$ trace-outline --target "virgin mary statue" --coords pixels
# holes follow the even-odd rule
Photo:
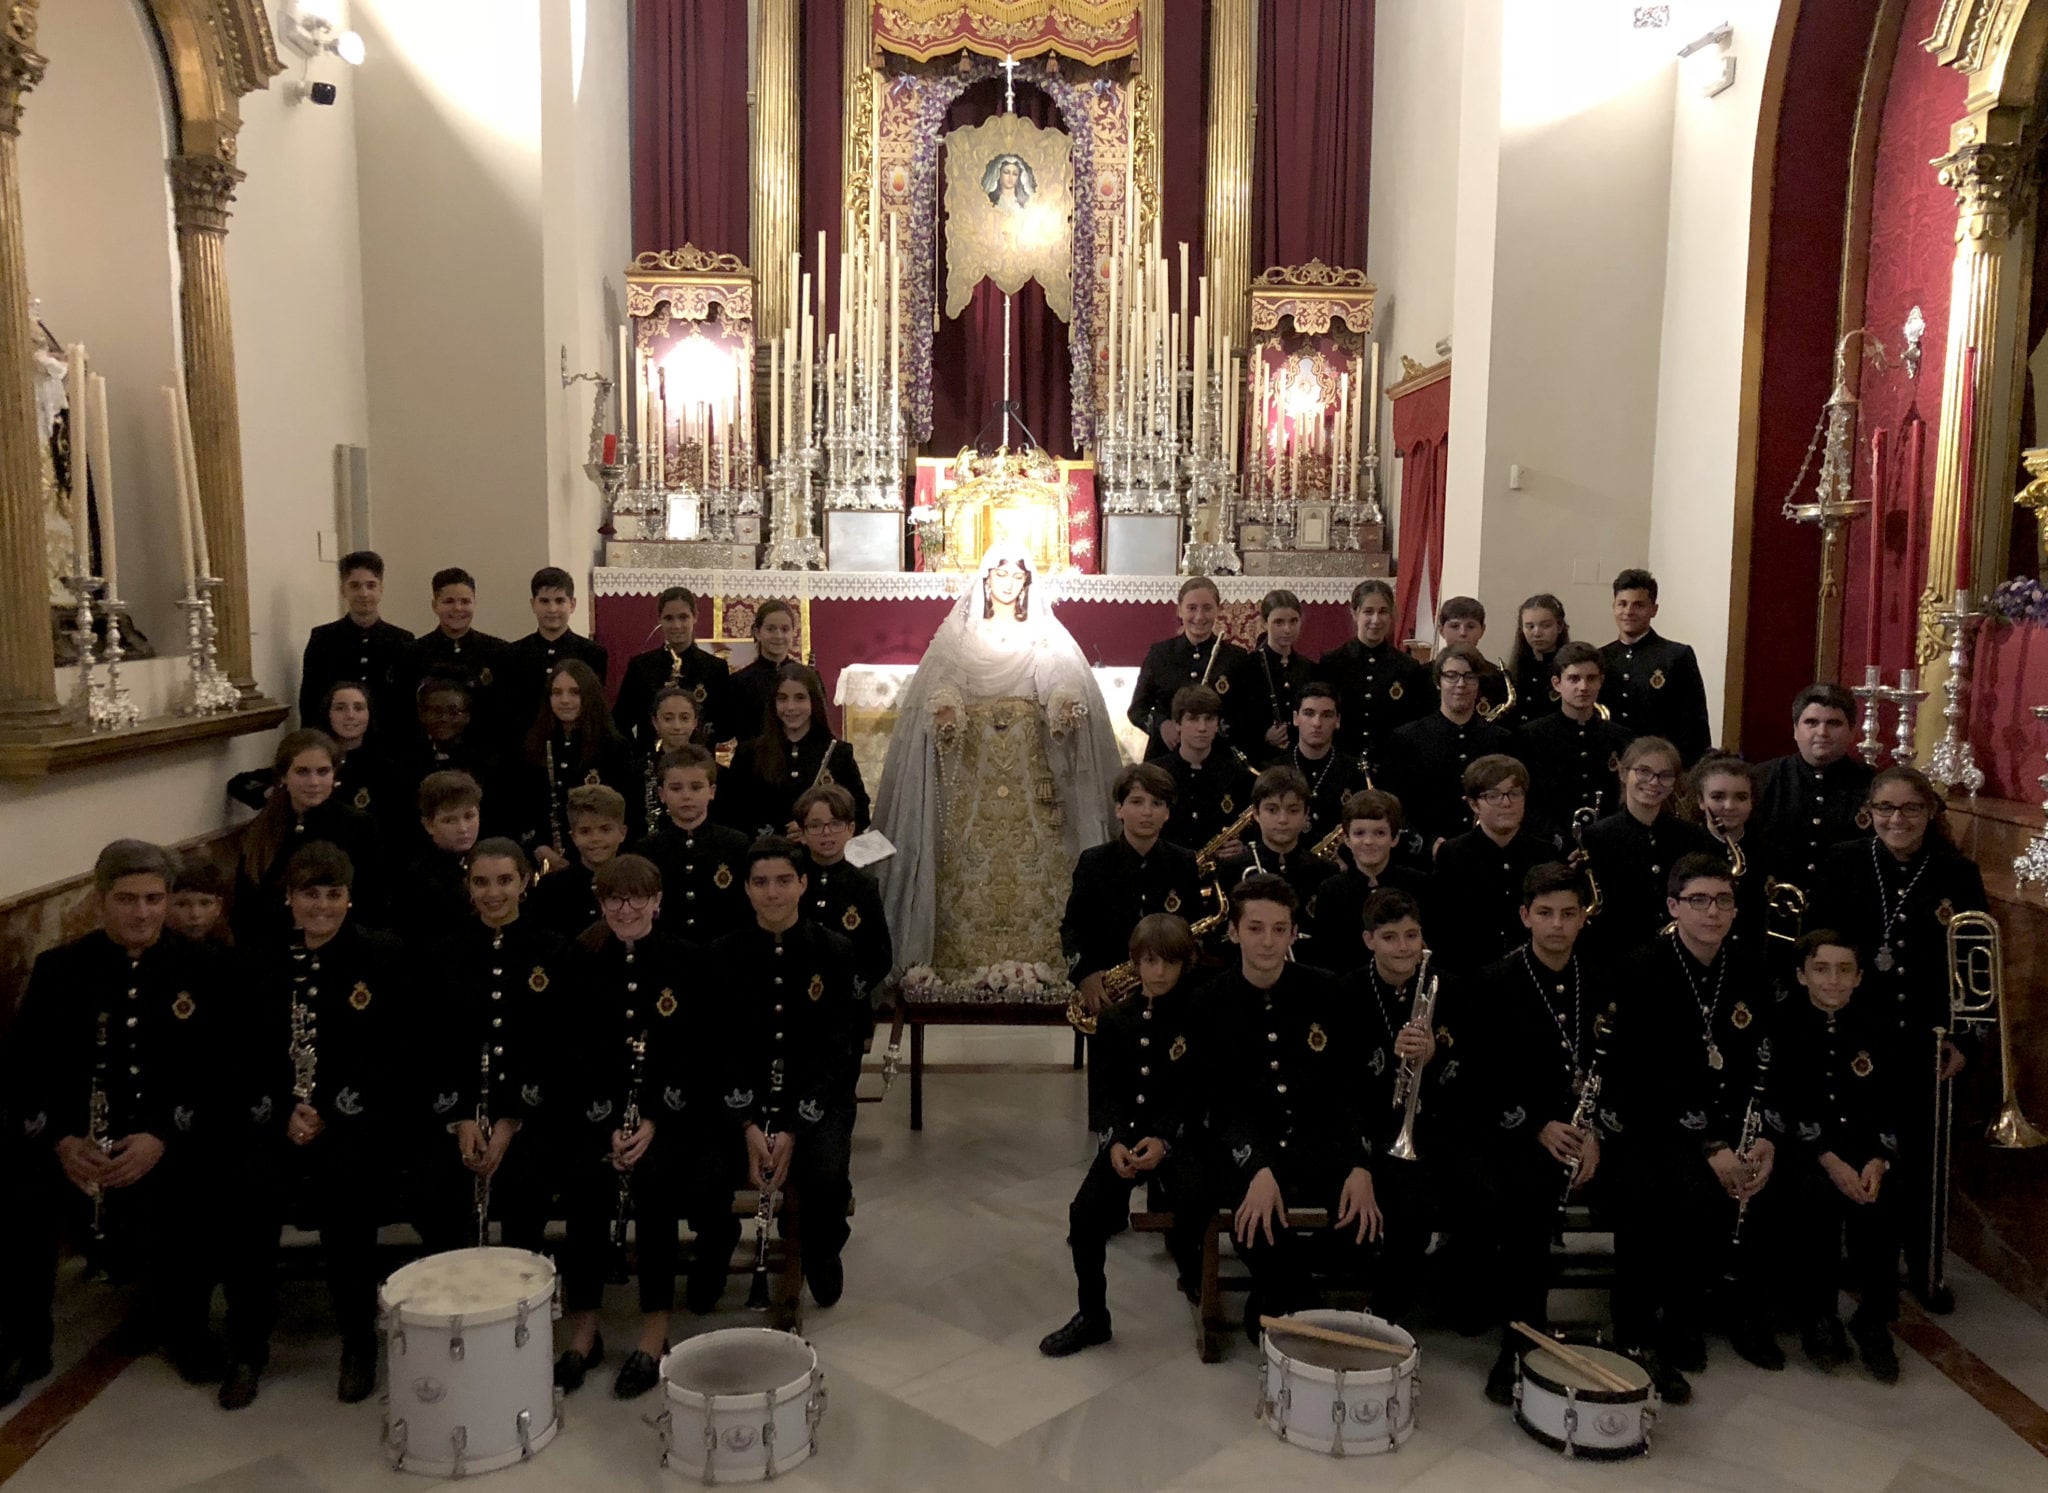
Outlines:
[[[1078,644],[1054,617],[1047,585],[1015,550],[994,549],[930,643],[900,703],[877,798],[875,824],[897,848],[887,864],[883,893],[899,969],[929,964],[941,985],[965,985],[989,965],[1012,960],[1061,967],[1059,921],[1079,851],[1105,841],[1110,829],[1109,797],[1120,759],[1104,701]]]

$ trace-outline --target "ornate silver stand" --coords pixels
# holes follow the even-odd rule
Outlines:
[[[810,493],[811,473],[818,465],[820,452],[808,442],[800,448],[786,445],[769,478],[775,498],[773,537],[761,561],[766,569],[824,569],[825,555],[814,524]]]
[[[2013,865],[2016,878],[2022,890],[2029,883],[2036,883],[2048,888],[2048,798],[2043,798],[2044,830],[2033,837],[2025,851],[2014,860]],[[2031,713],[2038,719],[2048,723],[2048,706],[2034,706]],[[2048,772],[2036,779],[2044,794],[2048,794]]]
[[[1883,699],[1899,711],[1895,726],[1895,744],[1891,755],[1894,765],[1913,766],[1915,761],[1914,737],[1916,733],[1919,706],[1928,696],[1928,692],[1917,687],[1916,671],[1902,668],[1897,686],[1883,690]]]
[[[1966,590],[1956,590],[1951,607],[1936,616],[1950,638],[1947,675],[1943,683],[1945,731],[1928,764],[1927,777],[1945,791],[1959,786],[1973,799],[1985,783],[1985,775],[1975,762],[1972,745],[1965,739],[1963,727],[1963,697],[1967,687],[1968,641],[1972,623],[1983,614],[1973,610],[1971,594]]]
[[[1876,768],[1882,760],[1883,748],[1880,733],[1880,708],[1887,694],[1881,680],[1881,669],[1877,664],[1866,665],[1864,684],[1852,688],[1851,694],[1862,703],[1862,735],[1857,748],[1859,757],[1869,766]]]
[[[79,667],[79,674],[71,709],[94,730],[101,729],[102,697],[95,671],[96,636],[93,625],[93,598],[103,584],[102,578],[86,574],[87,566],[83,557],[73,555],[72,574],[60,577],[76,602],[69,631],[73,639]]]
[[[217,635],[212,593],[224,583],[216,577],[196,577],[186,597],[176,604],[186,612],[190,677],[176,708],[179,715],[196,716],[234,711],[239,701],[239,693],[217,666]],[[109,649],[114,648],[114,629],[109,625]]]
[[[120,663],[124,656],[120,623],[126,604],[110,593],[96,603],[105,624],[105,641],[103,657],[107,667],[105,687],[98,690],[92,702],[91,727],[95,730],[118,730],[135,725],[140,719],[140,709],[134,702],[126,685],[120,678]]]

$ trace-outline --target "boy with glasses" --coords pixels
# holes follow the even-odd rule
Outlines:
[[[1457,930],[1458,937],[1445,939],[1438,963],[1446,970],[1469,971],[1498,959],[1525,940],[1526,933],[1521,920],[1523,882],[1530,869],[1555,857],[1552,847],[1523,828],[1529,781],[1527,769],[1513,757],[1496,754],[1479,758],[1464,771],[1464,797],[1476,827],[1443,843],[1432,876],[1440,922]]]
[[[1478,652],[1467,644],[1452,644],[1437,657],[1431,672],[1440,697],[1437,712],[1394,731],[1384,755],[1384,785],[1400,799],[1406,819],[1421,836],[1431,858],[1442,841],[1471,827],[1470,812],[1463,798],[1463,774],[1468,766],[1482,756],[1496,753],[1514,755],[1513,734],[1478,717],[1479,683],[1485,665]]]
[[[869,999],[879,1007],[892,960],[891,939],[881,894],[871,874],[845,860],[845,853],[855,828],[855,803],[847,787],[834,783],[811,787],[797,797],[792,811],[810,862],[804,916],[849,938],[855,949],[857,971]]]

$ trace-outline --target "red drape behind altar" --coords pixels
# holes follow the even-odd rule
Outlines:
[[[844,63],[842,54],[845,10],[843,0],[801,0],[802,49],[800,83],[803,103],[800,244],[805,264],[813,269],[819,231],[826,232],[826,330],[838,327],[838,256],[842,248],[846,212],[843,163]]]
[[[941,317],[933,342],[933,434],[928,450],[937,454],[955,453],[983,431],[1003,394],[1003,292],[984,279],[958,318]],[[1072,457],[1069,327],[1048,309],[1042,287],[1032,280],[1012,298],[1010,349],[1011,395],[1033,435],[1053,455]],[[1003,80],[991,78],[969,88],[953,103],[943,127],[946,131],[973,126],[1003,111]],[[1043,127],[1060,127],[1059,113],[1049,95],[1021,82],[1016,89],[1016,113]],[[947,242],[942,228],[936,249],[942,265]],[[941,149],[938,170],[943,183],[947,154]]]
[[[1162,53],[1162,99],[1154,101],[1155,132],[1164,150],[1161,175],[1161,238],[1171,259],[1176,244],[1187,241],[1195,265],[1205,264],[1208,0],[1164,0],[1165,34],[1141,38],[1141,48],[1157,47]]]
[[[1319,258],[1327,264],[1366,269],[1371,150],[1374,0],[1261,0],[1258,47],[1258,85],[1252,219],[1252,271]]]
[[[1418,608],[1425,576],[1432,605],[1440,598],[1447,485],[1448,430],[1451,380],[1447,377],[1392,401],[1391,428],[1396,451],[1402,463],[1397,552],[1399,559],[1395,607],[1398,639],[1416,636]]]
[[[632,64],[632,143],[633,241],[635,252],[660,251],[690,243],[703,250],[749,255],[749,60],[747,6],[680,0],[635,0]]]

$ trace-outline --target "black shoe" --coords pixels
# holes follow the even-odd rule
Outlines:
[[[1112,1336],[1110,1319],[1106,1313],[1098,1316],[1077,1312],[1068,1322],[1043,1338],[1038,1346],[1042,1355],[1055,1358],[1066,1357],[1090,1347],[1109,1342]]]
[[[613,1394],[618,1399],[632,1399],[644,1394],[659,1382],[659,1364],[655,1357],[643,1351],[636,1350],[630,1353],[623,1362],[614,1383]]]
[[[220,1407],[229,1411],[247,1407],[257,1398],[260,1372],[256,1364],[235,1360],[227,1369],[217,1396]]]
[[[1669,1362],[1656,1355],[1650,1355],[1644,1359],[1644,1365],[1662,1402],[1667,1405],[1684,1405],[1692,1400],[1692,1387],[1682,1371]]]
[[[1767,1324],[1760,1322],[1747,1322],[1729,1331],[1729,1343],[1739,1357],[1761,1369],[1774,1372],[1783,1370],[1787,1361],[1782,1349]]]
[[[1850,1350],[1842,1323],[1835,1317],[1824,1317],[1811,1323],[1800,1331],[1802,1350],[1813,1366],[1824,1372],[1830,1372],[1850,1361]]]
[[[9,1350],[0,1353],[0,1406],[8,1405],[18,1398],[25,1387],[51,1373],[53,1366],[49,1351],[45,1349],[35,1355]]]
[[[835,1254],[828,1258],[820,1258],[814,1263],[806,1260],[805,1267],[806,1278],[814,1301],[819,1308],[829,1308],[842,1297],[844,1286],[844,1271],[842,1258]]]
[[[688,1311],[696,1315],[708,1315],[716,1310],[723,1293],[726,1279],[722,1271],[716,1276],[703,1279],[692,1277],[686,1282],[685,1303]]]
[[[1176,1284],[1181,1293],[1190,1304],[1199,1305],[1201,1300],[1201,1290],[1198,1276],[1182,1274],[1177,1277]]]
[[[1681,1373],[1695,1373],[1704,1371],[1707,1366],[1707,1352],[1703,1335],[1696,1332],[1674,1335],[1665,1341],[1660,1357],[1668,1365]]]
[[[114,1331],[110,1340],[110,1346],[116,1355],[126,1358],[141,1358],[153,1352],[162,1344],[162,1332],[153,1315],[142,1309],[131,1312]]]
[[[377,1373],[377,1357],[374,1344],[352,1345],[344,1343],[337,1388],[337,1398],[341,1403],[352,1404],[368,1399],[374,1391]]]
[[[1508,1407],[1514,1403],[1514,1391],[1519,1377],[1519,1353],[1514,1348],[1504,1348],[1497,1357],[1485,1381],[1484,1396],[1490,1403]]]
[[[1927,1312],[1937,1315],[1947,1315],[1955,1310],[1955,1300],[1953,1292],[1945,1282],[1924,1287],[1914,1286],[1912,1293]]]
[[[227,1361],[223,1349],[209,1337],[202,1337],[172,1349],[169,1356],[176,1371],[186,1383],[199,1385],[221,1382],[227,1369]]]
[[[1889,1328],[1881,1323],[1853,1324],[1852,1334],[1858,1351],[1867,1369],[1878,1382],[1886,1384],[1896,1383],[1900,1376],[1900,1365]]]
[[[581,1389],[588,1372],[601,1364],[606,1350],[600,1333],[588,1353],[580,1353],[572,1347],[559,1356],[553,1372],[554,1383],[566,1393]]]

